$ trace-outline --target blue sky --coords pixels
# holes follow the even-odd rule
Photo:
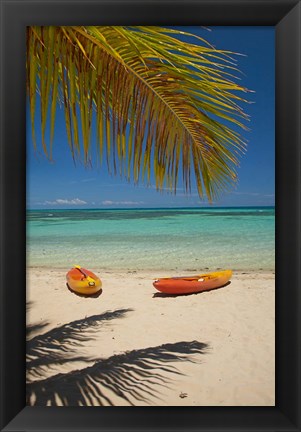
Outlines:
[[[213,206],[269,206],[275,204],[275,173],[274,169],[275,151],[275,135],[274,112],[275,108],[274,27],[212,27],[211,31],[198,27],[185,27],[185,31],[200,35],[205,38],[217,48],[240,53],[246,56],[238,56],[238,66],[242,72],[240,84],[254,91],[248,95],[253,103],[243,107],[252,119],[248,125],[251,130],[243,135],[248,142],[248,149],[246,154],[242,156],[238,170],[238,184],[234,190],[222,196]],[[74,165],[68,145],[63,110],[58,108],[53,150],[54,163],[50,163],[41,152],[34,152],[31,136],[30,119],[27,115],[27,208],[37,209],[58,208],[111,208],[208,206],[208,202],[200,200],[194,186],[190,195],[185,194],[180,181],[177,195],[164,191],[159,193],[153,186],[149,187],[142,184],[137,186],[130,184],[119,176],[113,176],[108,173],[105,164],[101,167],[86,168],[79,163]]]

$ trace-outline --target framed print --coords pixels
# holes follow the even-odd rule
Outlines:
[[[300,1],[188,2],[77,2],[5,1],[1,2],[2,25],[1,30],[1,203],[1,430],[198,430],[300,430],[300,74]]]

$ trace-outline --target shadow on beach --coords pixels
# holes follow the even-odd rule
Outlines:
[[[87,342],[93,339],[93,335],[107,322],[119,318],[124,318],[127,313],[132,311],[132,309],[120,309],[113,312],[109,311],[101,314],[83,318],[52,329],[44,334],[36,336],[27,340],[26,361],[27,375],[35,378],[44,376],[44,372],[46,368],[50,368],[58,364],[62,364],[70,362],[81,361],[91,361],[95,359],[75,355],[83,343]],[[47,323],[40,325],[41,328],[47,325]],[[33,325],[30,331],[37,326]]]
[[[160,387],[168,387],[172,382],[171,376],[176,374],[182,375],[172,363],[185,361],[194,362],[199,362],[197,356],[204,353],[209,345],[195,341],[190,342],[181,342],[127,352],[123,354],[96,361],[93,366],[63,374],[59,374],[46,379],[27,384],[27,404],[34,406],[115,406],[112,397],[118,397],[122,404],[126,403],[134,407],[137,401],[141,402],[150,403],[160,399]]]
[[[120,309],[83,318],[50,330],[27,340],[27,385],[26,404],[33,406],[99,406],[128,405],[135,406],[137,402],[151,404],[160,399],[160,388],[165,388],[172,384],[172,376],[183,374],[177,370],[175,363],[184,362],[200,363],[200,354],[205,354],[209,345],[197,341],[183,342],[163,345],[130,351],[104,359],[100,357],[94,358],[78,354],[84,347],[103,326],[115,319],[124,318],[133,309]],[[78,361],[91,363],[82,369],[64,373],[56,373],[55,366]],[[29,328],[37,327],[41,329],[49,323],[43,323]],[[45,378],[52,368],[55,375]]]
[[[198,295],[203,294],[207,292],[214,291],[225,287],[231,284],[231,281],[228,281],[227,283],[217,288],[211,288],[213,289],[203,291],[190,293],[178,294],[170,294],[159,292],[157,292],[153,294],[153,298],[165,298],[184,297],[194,295]]]

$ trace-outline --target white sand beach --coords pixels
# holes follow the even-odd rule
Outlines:
[[[70,292],[66,286],[65,274],[70,269],[53,269],[29,267],[27,277],[27,392],[29,405],[116,406],[273,406],[275,402],[275,279],[274,273],[234,272],[230,285],[220,289],[193,295],[170,297],[161,296],[152,285],[152,280],[165,274],[136,272],[104,273],[99,269],[90,268],[103,280],[103,292],[97,297],[85,298]]]

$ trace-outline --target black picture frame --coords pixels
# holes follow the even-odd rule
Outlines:
[[[51,0],[1,0],[1,145],[0,149],[1,173],[1,375],[1,431],[61,431],[65,430],[82,431],[126,431],[130,430],[167,431],[187,430],[214,431],[227,430],[300,431],[300,376],[300,206],[300,98],[301,8],[300,1],[292,0],[186,0],[163,1],[149,0],[134,1],[122,0],[101,1]],[[119,407],[79,408],[25,407],[25,305],[26,267],[25,250],[26,228],[26,205],[25,86],[25,26],[38,25],[140,24],[147,25],[266,25],[275,26],[276,34],[276,407],[139,407],[131,408]]]

